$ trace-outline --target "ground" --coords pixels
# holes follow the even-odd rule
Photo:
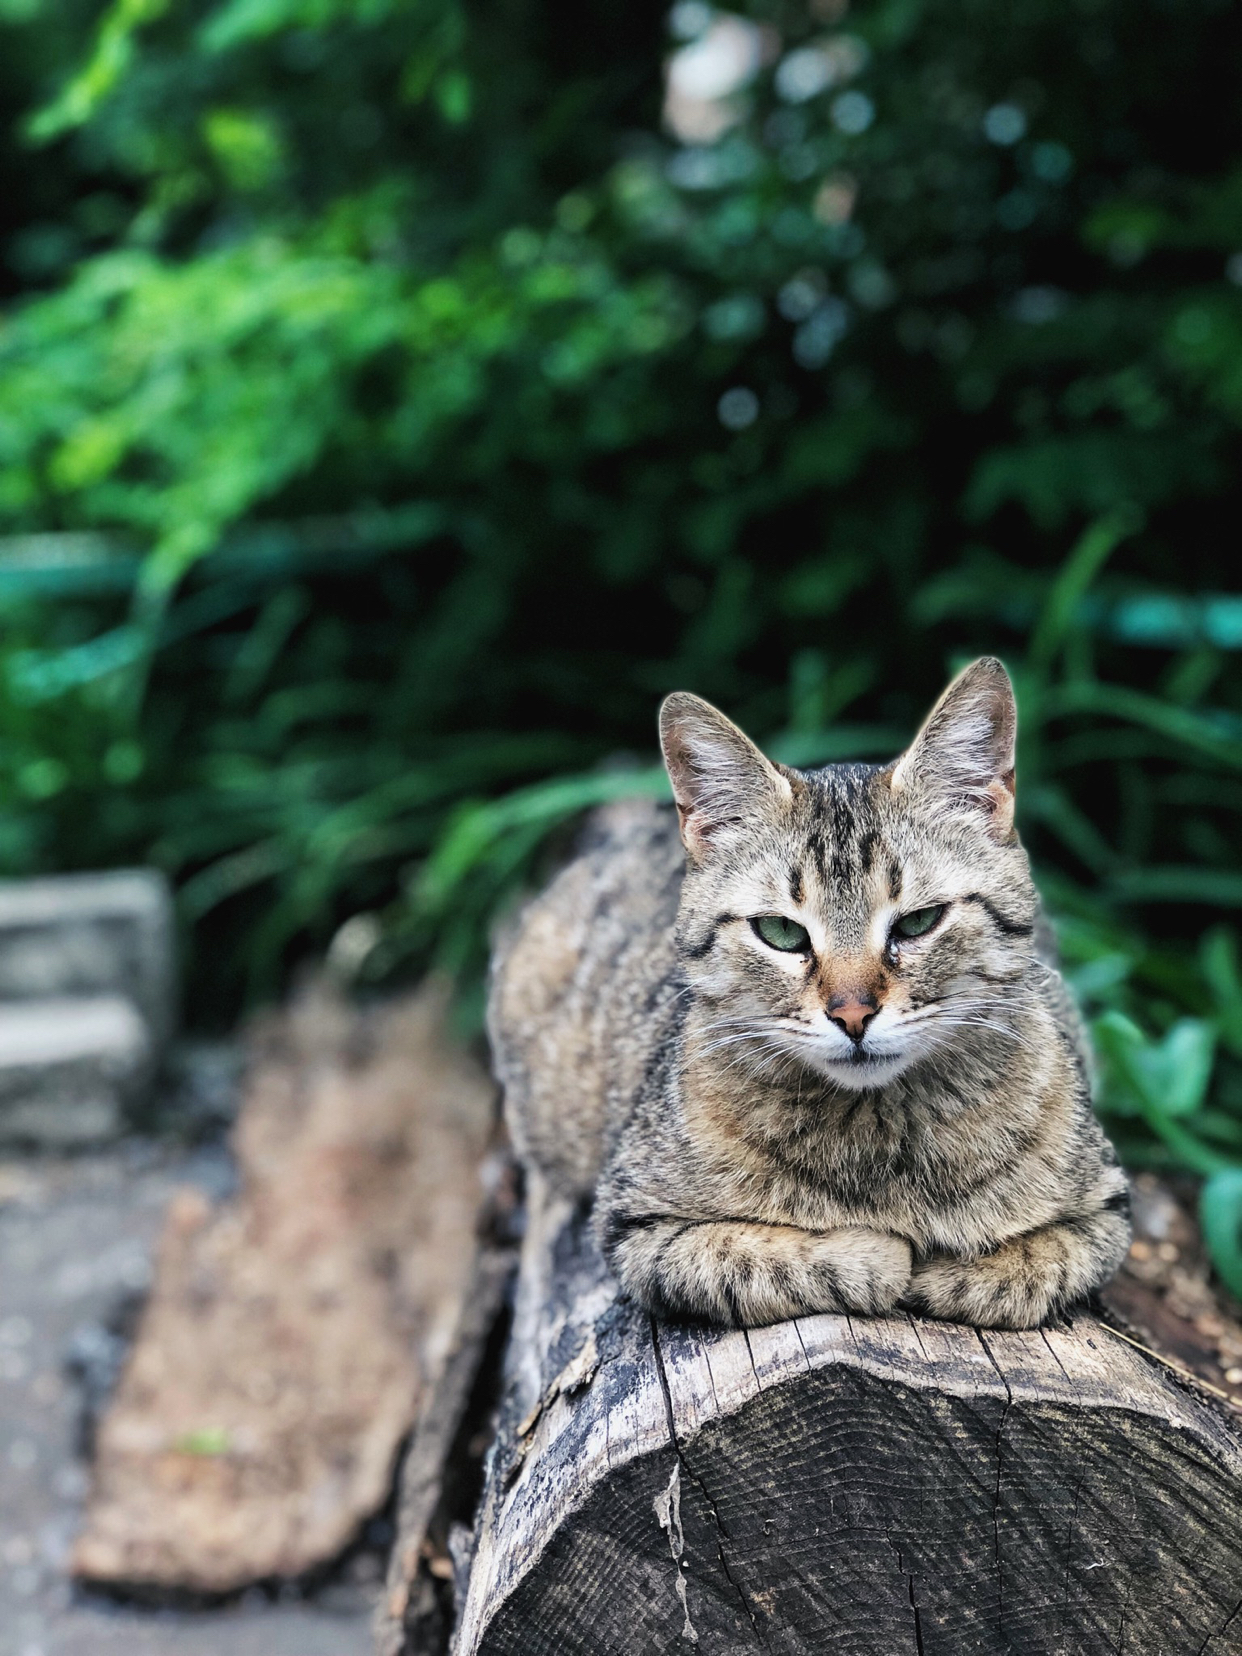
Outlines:
[[[84,1385],[100,1387],[120,1347],[110,1327],[147,1284],[165,1203],[178,1183],[189,1182],[221,1195],[230,1181],[230,1164],[221,1148],[190,1151],[136,1139],[102,1154],[73,1159],[12,1158],[0,1161],[0,1576],[0,1656],[370,1656],[376,1554],[364,1553],[311,1597],[273,1603],[257,1592],[236,1605],[210,1610],[152,1610],[76,1594],[65,1572],[87,1485],[88,1469],[82,1455]]]

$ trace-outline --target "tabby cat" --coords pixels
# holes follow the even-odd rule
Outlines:
[[[985,1326],[1028,1328],[1060,1314],[1110,1277],[1128,1248],[1128,1184],[1091,1110],[1084,1034],[1056,969],[1025,853],[1014,830],[1015,701],[1004,666],[983,658],[951,683],[907,752],[889,765],[840,764],[804,773],[770,761],[721,712],[689,693],[666,698],[659,730],[677,809],[632,803],[599,816],[591,843],[527,909],[496,962],[488,1020],[513,1139],[532,1176],[563,1196],[593,1197],[596,1233],[623,1288],[656,1315],[747,1326],[819,1311],[882,1313],[894,1307]]]

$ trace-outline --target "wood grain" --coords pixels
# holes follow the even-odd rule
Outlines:
[[[1071,1327],[1013,1335],[902,1318],[816,1317],[749,1332],[655,1325],[616,1295],[582,1218],[533,1191],[507,1381],[455,1646],[457,1656],[646,1656],[663,1651],[833,1653],[843,1656],[1239,1656],[1242,1640],[1242,1453],[1234,1423],[1084,1314]]]

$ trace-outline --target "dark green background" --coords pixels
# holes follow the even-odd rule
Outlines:
[[[636,785],[652,788],[654,707],[675,686],[703,692],[794,761],[891,754],[956,664],[985,649],[1005,657],[1021,696],[1021,818],[1102,1052],[1102,1108],[1130,1158],[1213,1175],[1205,1211],[1221,1267],[1242,1287],[1236,1228],[1242,1161],[1242,994],[1235,937],[1242,772],[1239,426],[1242,418],[1242,12],[1221,0],[862,0],[749,6],[767,55],[715,142],[681,145],[661,124],[664,61],[679,46],[662,5],[521,0],[0,1],[4,314],[0,333],[0,863],[12,873],[153,859],[176,881],[186,937],[189,1016],[202,1027],[225,1022],[338,934],[335,958],[375,984],[439,960],[476,986],[494,907],[538,871],[587,802]],[[828,49],[837,83],[791,102],[789,53]],[[712,19],[683,5],[672,19],[684,37]]]

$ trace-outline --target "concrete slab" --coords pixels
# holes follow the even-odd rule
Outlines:
[[[151,1081],[154,1057],[148,1026],[129,999],[113,995],[0,1003],[0,1143],[56,1149],[77,1148],[117,1136],[122,1128],[126,1107],[136,1101]]]
[[[172,1036],[176,1002],[176,979],[172,906],[168,883],[156,870],[138,869],[0,882],[0,1001],[70,996],[120,995],[132,1001],[148,1024],[157,1050]]]

